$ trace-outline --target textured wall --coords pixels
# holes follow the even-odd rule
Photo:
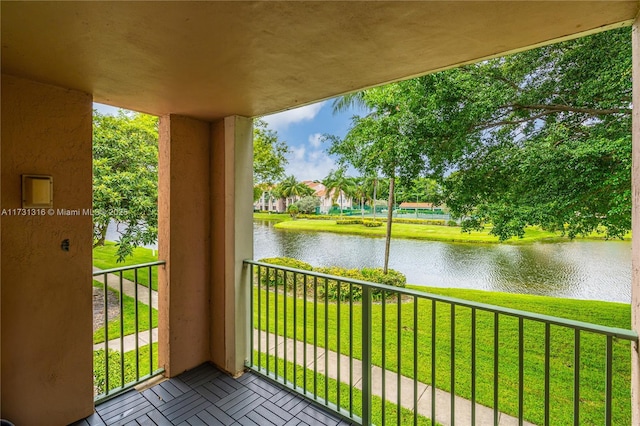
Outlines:
[[[209,123],[189,118],[171,115],[160,117],[159,151],[159,258],[167,261],[167,265],[159,271],[159,361],[171,377],[209,360],[209,322],[210,246]]]
[[[1,374],[1,415],[16,424],[29,425],[66,424],[88,415],[93,411],[91,251],[92,239],[91,215],[70,216],[57,213],[59,209],[90,209],[92,204],[92,98],[87,94],[2,75],[1,208],[5,214],[1,218]],[[54,182],[54,211],[41,216],[25,216],[11,210],[21,208],[21,174],[37,174],[52,175]],[[61,241],[70,239],[70,251],[61,250]]]
[[[211,213],[212,244],[211,273],[211,311],[212,317],[211,358],[214,363],[233,374],[242,372],[249,349],[248,317],[249,307],[249,282],[242,261],[253,257],[253,218],[252,214],[253,190],[253,173],[252,120],[244,117],[232,116],[212,123],[211,182],[212,200],[216,200],[216,207]]]

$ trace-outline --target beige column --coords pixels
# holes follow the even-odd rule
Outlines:
[[[633,107],[632,138],[633,143],[632,190],[633,197],[632,222],[633,237],[632,242],[632,328],[640,334],[640,17],[638,17],[633,26],[632,33],[633,93],[632,97]],[[632,349],[632,424],[640,425],[640,348],[636,342]]]
[[[159,136],[159,236],[158,240],[159,258],[167,262],[165,267],[159,269],[159,365],[166,369],[166,375],[170,377],[177,375],[210,359],[209,345],[210,325],[209,299],[210,295],[210,186],[209,181],[210,123],[180,116],[170,115],[161,117]]]
[[[211,307],[212,318],[211,327],[211,356],[214,363],[233,374],[240,373],[248,356],[249,344],[249,289],[242,261],[253,256],[252,191],[253,150],[252,143],[252,120],[244,117],[232,116],[216,122],[212,126],[211,185],[212,195],[211,228],[212,232]]]
[[[56,425],[69,424],[93,413],[92,318],[92,220],[88,211],[92,206],[92,97],[87,94],[2,74],[1,183],[1,295],[1,417],[19,425]],[[21,177],[24,173],[53,176],[53,209],[21,211]],[[61,245],[65,239],[70,243],[67,251]]]

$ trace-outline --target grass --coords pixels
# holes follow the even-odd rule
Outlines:
[[[117,247],[115,242],[107,241],[104,246],[100,246],[93,249],[93,266],[103,269],[109,269],[158,261],[157,251],[142,247],[135,248],[132,256],[127,258],[124,262],[116,262],[117,257],[116,255]],[[138,271],[138,283],[144,286],[148,287],[148,269]],[[152,289],[157,291],[157,282],[158,284],[157,271],[158,267],[152,267]],[[135,272],[132,270],[123,272],[123,277],[131,281],[135,281]]]
[[[460,227],[414,224],[393,223],[391,237],[446,242],[469,243],[500,243],[498,237],[489,234],[489,227],[482,231],[462,232]],[[300,219],[279,222],[274,226],[279,229],[302,231],[334,232],[335,233],[376,237],[384,237],[386,233],[386,226],[378,227],[366,227],[360,224],[348,225],[337,225],[335,220],[316,220]],[[510,244],[526,244],[540,241],[551,242],[569,241],[568,237],[555,233],[543,230],[538,227],[527,227],[523,238],[512,238],[504,242]],[[602,240],[603,238],[601,234],[594,233],[588,237],[579,239],[591,239]],[[630,238],[629,234],[626,239]]]
[[[253,218],[257,220],[283,221],[290,221],[292,220],[291,216],[287,213],[271,213],[257,212],[253,212]]]
[[[152,354],[153,366],[150,368],[150,346],[146,345],[139,348],[138,367],[139,377],[137,377],[136,370],[136,355],[135,351],[126,352],[123,357],[120,352],[109,350],[109,385],[107,390],[106,386],[106,374],[105,350],[93,351],[94,375],[94,384],[98,395],[106,393],[111,390],[122,386],[122,376],[121,361],[124,366],[124,386],[137,380],[139,378],[149,374],[158,368],[158,344],[153,342],[152,349]]]
[[[123,295],[123,300],[124,336],[134,334],[136,330],[135,303],[135,299],[127,295]],[[149,330],[149,306],[139,301],[138,304],[138,331],[144,331]],[[120,318],[108,321],[108,335],[109,339],[120,338]],[[104,326],[96,330],[93,335],[93,343],[96,344],[104,342],[105,336],[105,330]],[[151,307],[152,323],[152,329],[158,326],[158,311]],[[101,283],[94,280],[93,286],[102,290],[105,286]],[[118,298],[119,292],[109,288],[108,291],[117,296]]]
[[[376,302],[372,308],[372,363],[392,371],[400,371],[404,376],[413,377],[415,367],[419,381],[430,385],[435,374],[435,387],[448,391],[452,389],[451,366],[455,365],[455,393],[466,398],[471,397],[471,308],[458,307],[452,312],[450,305],[440,302],[435,303],[435,323],[431,322],[433,303],[425,298],[399,304],[391,300],[384,306]],[[298,340],[302,340],[306,328],[307,342],[312,343],[315,333],[320,347],[325,345],[325,327],[328,349],[348,355],[351,343],[354,357],[360,358],[362,343],[360,331],[362,308],[359,304],[318,303],[316,310],[311,302],[305,303],[300,294],[295,301],[298,318],[293,319],[294,301],[291,293],[286,299],[287,312],[286,319],[284,313],[285,299],[283,293],[274,298],[274,292],[255,291],[254,295],[261,306],[260,325],[258,313],[254,311],[254,326],[291,337],[295,326]],[[434,293],[598,324],[628,329],[630,325],[630,306],[616,303],[584,301],[466,290],[428,289]],[[558,326],[551,326],[549,378],[551,389],[550,424],[569,424],[573,423],[574,331]],[[605,350],[605,337],[582,331],[580,335],[580,424],[604,424]],[[537,424],[544,424],[545,328],[543,324],[527,320],[523,325],[524,419]],[[519,319],[501,315],[498,322],[498,410],[518,416]],[[476,311],[476,399],[480,404],[494,407],[494,314]],[[613,352],[613,424],[630,424],[630,342],[614,339]],[[275,313],[276,299],[279,309],[277,327],[272,317],[266,327],[267,293],[270,316]],[[435,344],[435,370],[431,369],[431,343]],[[455,327],[454,355],[452,359],[452,323]],[[414,360],[414,332],[417,337],[416,352],[419,356]],[[349,327],[350,313],[354,332],[351,336]],[[302,317],[306,305],[307,317]]]

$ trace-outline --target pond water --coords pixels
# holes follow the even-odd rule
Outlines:
[[[575,241],[563,243],[537,243],[529,245],[486,245],[436,242],[401,239],[395,239],[391,241],[390,267],[406,274],[408,283],[425,286],[463,288],[629,303],[631,298],[631,243],[620,241]],[[340,266],[349,268],[382,267],[384,254],[384,239],[328,233],[291,231],[275,229],[271,221],[254,221],[254,259],[282,256],[297,258],[316,266]]]

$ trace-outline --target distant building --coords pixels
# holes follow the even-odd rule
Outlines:
[[[440,206],[436,206],[432,203],[424,203],[408,202],[404,202],[399,205],[400,210],[401,209],[414,210],[432,210],[441,209],[441,207]]]
[[[271,191],[265,191],[259,199],[254,204],[254,210],[285,213],[288,206],[298,201],[301,197],[297,196],[276,198]],[[312,195],[318,197],[320,201],[319,210],[321,214],[325,214],[329,212],[332,207],[334,202],[333,197],[335,191],[331,191],[328,195],[325,187],[321,182],[307,181],[302,182],[314,191]],[[354,206],[352,198],[347,196],[342,190],[335,199],[335,203],[339,206],[341,205],[343,209],[350,209]]]
[[[329,212],[332,207],[334,202],[333,197],[335,191],[333,190],[328,194],[325,186],[321,182],[307,181],[302,182],[314,190],[314,196],[318,197],[320,201],[320,213],[325,214]],[[353,202],[352,198],[347,196],[342,190],[340,193],[335,199],[335,203],[339,206],[341,205],[343,209],[351,209],[353,206]]]

